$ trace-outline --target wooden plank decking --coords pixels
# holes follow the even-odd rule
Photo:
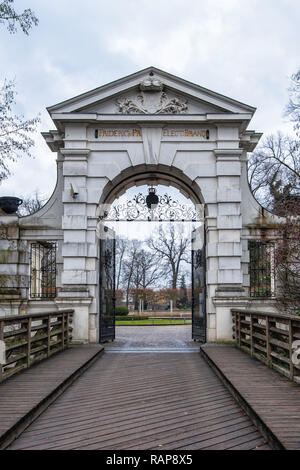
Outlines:
[[[221,346],[207,345],[201,347],[208,360],[212,362],[218,369],[229,384],[241,395],[242,399],[246,401],[248,405],[280,442],[285,449],[292,450],[300,450],[300,386],[290,381],[286,378],[275,371],[270,369],[259,361],[250,357],[247,353],[243,352],[232,346]]]
[[[0,448],[3,449],[17,436],[40,414],[90,365],[99,355],[103,351],[103,347],[79,346],[74,346],[43,361],[0,384]]]
[[[79,449],[83,450],[100,449],[149,449],[153,450],[174,449],[269,449],[265,440],[213,371],[198,353],[130,354],[105,354],[61,395],[8,449]]]

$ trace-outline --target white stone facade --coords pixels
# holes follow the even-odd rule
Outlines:
[[[247,153],[254,149],[261,135],[247,129],[255,109],[152,67],[49,108],[56,130],[42,133],[51,150],[57,153],[58,180],[54,193],[46,205],[34,215],[20,218],[3,215],[0,219],[1,227],[10,228],[11,235],[0,240],[1,253],[9,251],[10,261],[3,263],[0,269],[4,275],[30,275],[26,248],[33,240],[52,240],[58,243],[57,297],[52,300],[34,300],[29,298],[28,289],[16,286],[19,290],[1,295],[1,315],[71,307],[75,309],[75,340],[95,343],[98,337],[99,245],[96,229],[102,205],[110,203],[130,186],[151,182],[176,186],[197,204],[205,204],[207,309],[207,341],[232,339],[231,308],[235,306],[259,309],[273,309],[272,302],[254,301],[249,296],[248,252],[247,239],[259,238],[261,228],[270,230],[277,219],[262,209],[253,197],[249,189],[247,177]],[[13,244],[8,248],[8,239]]]

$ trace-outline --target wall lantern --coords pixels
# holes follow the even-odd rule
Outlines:
[[[153,209],[157,206],[159,202],[159,198],[156,194],[156,189],[152,187],[151,187],[148,189],[149,193],[146,198],[146,204],[149,210]]]

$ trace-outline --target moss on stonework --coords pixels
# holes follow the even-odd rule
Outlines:
[[[0,287],[0,293],[1,297],[3,295],[19,295],[19,293],[18,289],[6,287]]]
[[[1,274],[0,277],[0,288],[6,287],[9,276],[4,274]]]
[[[8,254],[7,250],[0,250],[0,264],[7,264],[8,260]]]

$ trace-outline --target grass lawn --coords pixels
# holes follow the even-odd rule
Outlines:
[[[191,324],[191,320],[187,319],[186,320],[182,319],[175,320],[169,319],[146,319],[144,320],[137,320],[131,321],[133,320],[116,321],[116,326],[128,326],[137,325],[135,326],[144,325],[170,325],[170,324],[174,325],[178,325]]]

